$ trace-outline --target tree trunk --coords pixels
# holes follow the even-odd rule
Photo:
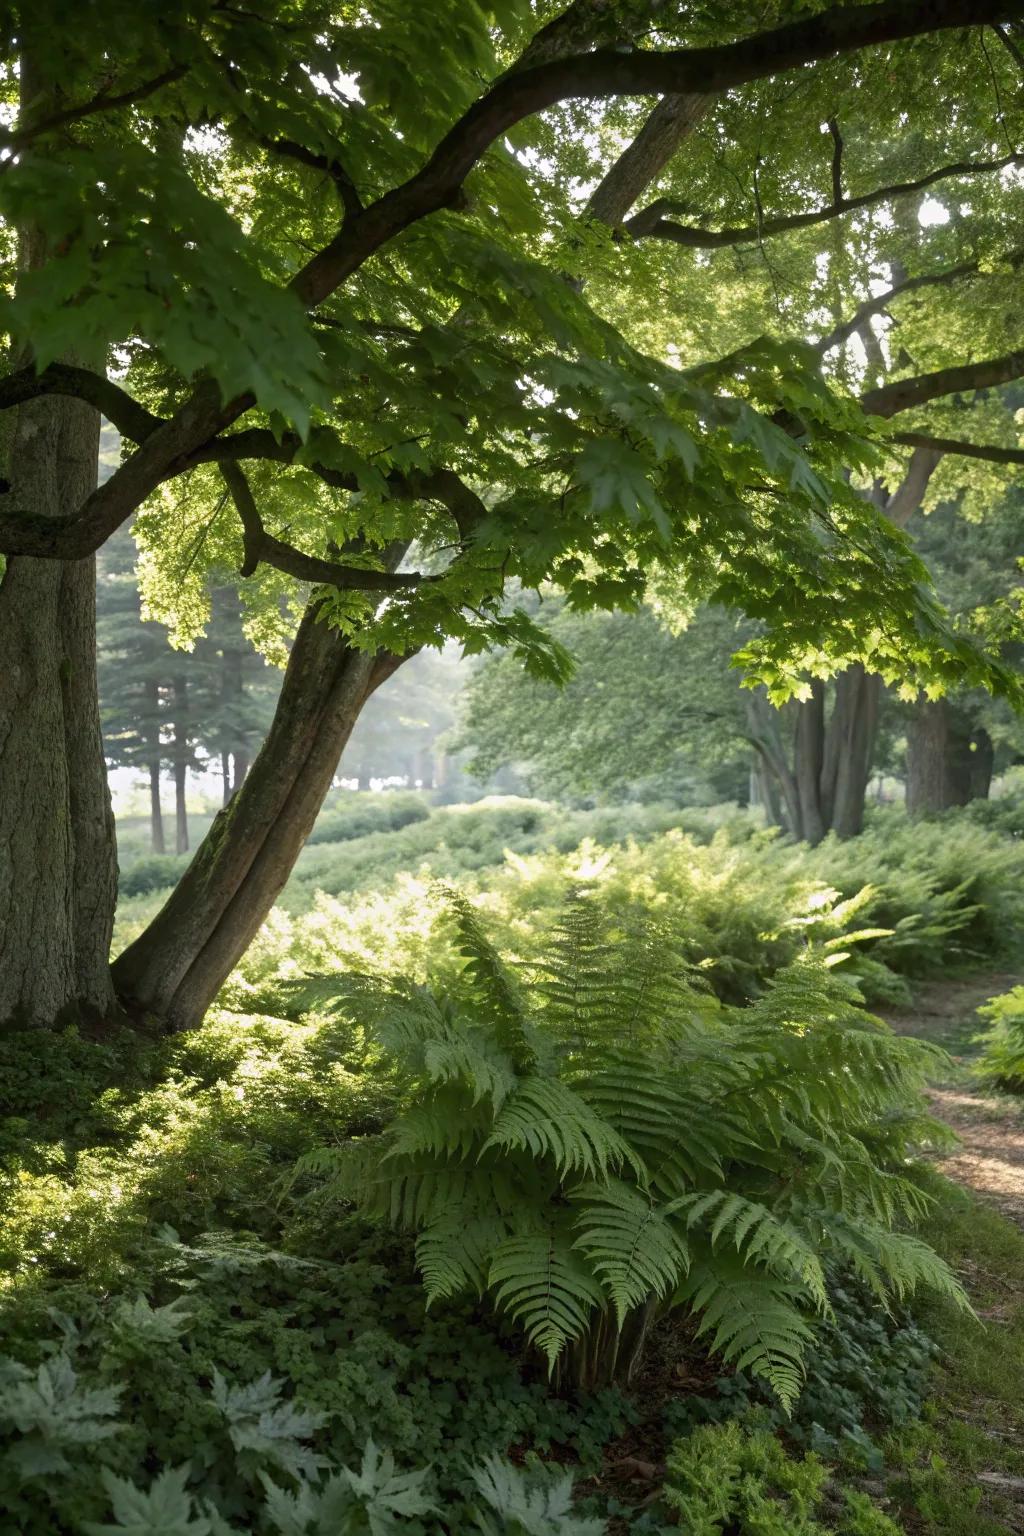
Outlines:
[[[154,854],[164,855],[166,849],[163,822],[160,778],[162,759],[159,736],[159,684],[154,678],[145,682],[145,691],[147,703],[147,713],[150,722],[147,731],[147,743],[149,758],[151,849]]]
[[[221,752],[222,796],[222,805],[226,806],[229,802],[232,794],[231,773],[231,759],[229,751],[225,748]]]
[[[986,730],[973,731],[969,721],[947,698],[919,703],[907,731],[907,812],[913,816],[934,813],[966,804],[977,795],[987,796],[991,778],[994,749]]]
[[[174,739],[172,749],[172,758],[175,793],[176,854],[189,851],[189,838],[187,808],[187,778],[189,755],[187,719],[188,708],[187,679],[179,673],[172,682]]]
[[[798,799],[799,823],[796,835],[814,846],[823,839],[828,829],[821,799],[822,773],[825,756],[825,688],[820,679],[814,679],[811,684],[811,696],[798,704],[794,737],[794,774]]]
[[[103,751],[96,686],[95,561],[58,562],[21,557],[9,560],[0,584],[0,933],[4,942],[0,968],[0,1023],[37,1027],[107,1015],[114,1002],[108,968],[117,878],[115,838]],[[50,397],[21,405],[14,424],[7,471],[12,505],[50,518],[71,516],[97,484],[99,415],[82,401]],[[22,237],[22,267],[34,267],[44,258],[41,238],[31,231]],[[35,94],[30,62],[24,61],[21,86],[26,98]]]
[[[184,876],[148,929],[114,963],[114,979],[121,998],[140,1015],[155,1015],[171,1030],[197,1026],[224,981],[257,932],[287,880],[334,777],[342,751],[367,698],[401,663],[402,658],[372,655],[349,647],[341,635],[318,621],[311,606],[298,630],[271,729],[240,790],[219,814]]]
[[[987,730],[982,726],[976,728],[973,734],[973,751],[969,777],[970,799],[989,799],[994,766],[995,748],[992,739]]]
[[[881,677],[868,673],[858,662],[836,677],[834,704],[827,728],[822,777],[821,801],[825,826],[842,839],[858,835],[863,829],[865,803],[877,738],[882,687]]]
[[[166,850],[163,822],[161,798],[160,770],[161,766],[159,758],[149,762],[150,797],[151,845],[152,854],[163,855]]]
[[[250,759],[246,750],[238,750],[233,755],[232,794],[236,793],[244,782],[248,773],[250,765]]]

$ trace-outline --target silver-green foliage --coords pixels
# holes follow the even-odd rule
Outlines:
[[[584,894],[569,904],[541,961],[532,962],[524,982],[493,948],[474,910],[460,895],[447,894],[465,967],[452,997],[404,985],[350,988],[347,1002],[403,1060],[413,1083],[407,1106],[383,1136],[309,1155],[300,1170],[326,1178],[325,1190],[400,1228],[416,1231],[418,1261],[431,1301],[469,1290],[491,1296],[550,1362],[586,1381],[627,1371],[653,1313],[679,1303],[694,1310],[715,1351],[768,1381],[786,1406],[798,1396],[814,1318],[829,1311],[827,1267],[832,1260],[853,1268],[883,1302],[924,1284],[963,1299],[955,1279],[931,1250],[907,1231],[927,1201],[905,1167],[909,1141],[927,1131],[919,1091],[936,1052],[923,1043],[896,1037],[859,1007],[856,994],[813,949],[777,974],[765,996],[746,1009],[723,1009],[699,984],[669,932],[614,921]]]

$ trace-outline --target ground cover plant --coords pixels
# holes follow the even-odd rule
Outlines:
[[[708,815],[643,842],[518,855],[465,881],[456,925],[431,876],[410,876],[276,918],[199,1032],[141,1045],[135,1032],[11,1036],[1,1078],[3,1421],[11,1443],[5,1515],[28,1533],[182,1522],[186,1528],[319,1531],[325,1522],[395,1519],[405,1529],[564,1531],[587,1521],[654,1530],[674,1516],[667,1491],[643,1510],[614,1470],[615,1446],[640,1444],[660,1462],[703,1423],[731,1423],[754,1411],[795,1456],[820,1455],[830,1485],[806,1520],[869,1519],[855,1499],[857,1476],[916,1454],[889,1444],[920,1416],[936,1355],[928,1328],[915,1320],[930,1282],[958,1295],[939,1257],[910,1232],[930,1204],[906,1150],[941,1133],[923,1117],[917,1096],[931,1053],[872,1022],[855,999],[864,954],[889,940],[873,926],[872,892],[842,901],[802,856],[746,817]],[[459,1202],[403,1212],[415,1160],[425,1178],[485,1172],[508,1188],[487,1248],[468,1177]],[[705,1362],[702,1387],[649,1394],[638,1334],[683,1326],[683,1358]],[[560,1231],[558,1303],[536,1295],[538,1236]],[[478,1294],[472,1275],[503,1245],[517,1258]],[[376,1462],[360,1483],[367,1439],[395,1458],[394,1487]],[[882,831],[868,860],[885,889],[898,890],[898,871],[881,867]],[[675,1084],[657,1053],[676,1051],[686,1072]],[[813,1200],[801,1182],[809,1159],[819,1159]],[[572,1503],[558,1477],[545,1461],[576,1476]],[[479,1166],[474,1149],[500,1129],[499,1139]]]

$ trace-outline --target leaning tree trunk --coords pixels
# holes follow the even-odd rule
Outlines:
[[[113,964],[114,980],[121,1000],[139,1016],[156,1016],[162,1026],[176,1031],[197,1026],[219,989],[259,929],[288,878],[334,778],[339,759],[367,697],[401,664],[402,658],[356,651],[309,609],[294,642],[272,727],[241,788],[217,817],[187,871],[152,924]]]
[[[0,586],[0,931],[3,953],[0,969],[0,1019],[34,1027],[107,1014],[114,1000],[107,965],[116,892],[116,853],[97,702],[95,631],[95,561],[65,562],[16,558],[9,561]],[[51,517],[71,516],[96,484],[100,417],[91,407],[74,400],[47,398],[20,406],[9,460],[10,500],[20,509]]]
[[[967,804],[978,792],[987,795],[990,780],[993,749],[987,732],[973,733],[970,724],[946,698],[922,702],[917,707],[907,731],[907,811],[911,816],[933,813]]]

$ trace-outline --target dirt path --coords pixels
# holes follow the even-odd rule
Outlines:
[[[974,1083],[966,1067],[976,1050],[970,1039],[984,1023],[976,1017],[976,1008],[1022,981],[1020,976],[995,972],[965,981],[943,981],[921,986],[913,1010],[883,1015],[898,1033],[926,1038],[947,1048],[956,1063],[948,1081],[936,1085],[929,1094],[934,1113],[952,1127],[962,1144],[938,1164],[945,1174],[996,1206],[1003,1214],[1024,1228],[1024,1104],[1008,1096],[987,1093]]]

